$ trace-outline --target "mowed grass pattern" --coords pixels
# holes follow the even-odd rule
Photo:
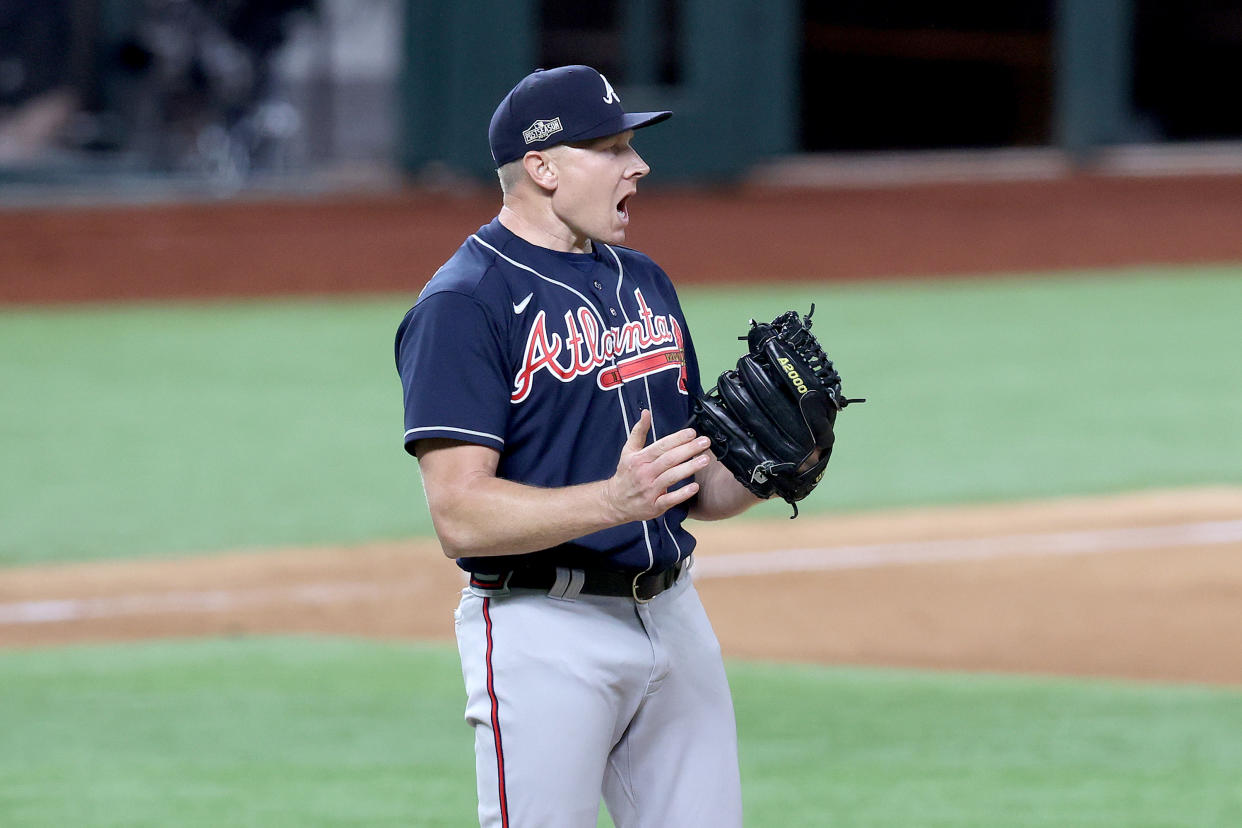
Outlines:
[[[456,656],[450,648],[334,639],[273,638],[158,642],[0,654],[0,825],[33,826],[470,826],[474,820],[473,759]],[[1236,690],[732,662],[729,667],[738,717],[748,826],[942,826],[994,828],[1001,826],[1235,826],[1242,823],[1242,694]]]
[[[0,565],[430,535],[416,464],[402,453],[401,393],[392,358],[393,333],[412,297],[0,311],[0,466]],[[840,416],[836,451],[824,484],[803,506],[810,512],[1242,482],[1242,369],[1237,361],[1242,270],[1198,269],[860,285],[774,284],[745,289],[685,289],[683,299],[708,385],[738,357],[747,320],[817,303],[814,328],[838,363],[849,394],[870,399]],[[756,517],[786,514],[786,506],[776,502],[751,511]]]

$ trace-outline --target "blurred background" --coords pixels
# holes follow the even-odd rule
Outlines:
[[[865,173],[877,154],[923,152],[943,163],[965,161],[1010,175],[1127,165],[1131,169],[1176,166],[1210,172],[1242,169],[1242,116],[1234,87],[1242,72],[1242,3],[1237,0],[1015,0],[1005,3],[896,0],[824,2],[715,0],[474,0],[0,0],[0,187],[10,198],[60,188],[78,192],[132,185],[146,192],[174,189],[228,194],[254,187],[298,189],[444,183],[491,175],[484,128],[494,104],[516,80],[536,67],[586,61],[606,73],[629,109],[672,108],[679,117],[644,137],[643,148],[664,181],[731,182],[756,175],[799,183]],[[841,163],[805,166],[807,156]]]

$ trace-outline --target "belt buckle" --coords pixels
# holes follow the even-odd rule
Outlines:
[[[638,584],[639,580],[642,576],[642,572],[633,578],[631,586],[631,593],[634,601],[638,604],[644,604],[648,603],[656,597],[654,595],[649,598],[644,598],[639,595],[638,590]]]
[[[636,603],[646,604],[675,584],[681,575],[689,565],[690,558],[688,557],[678,562],[673,566],[654,576],[657,580],[658,590],[648,598],[642,598],[638,592],[638,583],[645,573],[640,573],[634,577],[631,587],[631,594]]]

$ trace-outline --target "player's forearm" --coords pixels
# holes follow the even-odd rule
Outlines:
[[[445,555],[452,558],[523,554],[549,548],[625,522],[608,507],[604,481],[555,489],[533,487],[494,477],[481,475],[450,492],[441,492],[428,498],[434,525]]]
[[[559,488],[537,488],[497,477],[499,452],[485,447],[442,438],[419,440],[416,449],[431,517],[445,554],[452,558],[520,554],[546,549],[607,528],[655,518],[699,492],[696,480],[675,489],[676,484],[702,471],[711,461],[707,438],[699,438],[692,429],[684,429],[646,444],[651,424],[651,412],[644,409],[621,450],[615,473],[607,480]]]
[[[695,479],[699,486],[699,493],[690,503],[689,516],[694,519],[708,521],[725,519],[741,513],[762,501],[739,483],[730,471],[718,461],[712,460],[707,467],[696,474]]]

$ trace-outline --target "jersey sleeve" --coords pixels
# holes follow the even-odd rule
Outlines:
[[[426,438],[449,438],[503,450],[508,416],[510,379],[503,339],[486,308],[475,298],[459,293],[445,291],[423,297],[406,316],[397,332],[396,359],[403,389],[405,420],[404,446],[413,455],[416,441]]]

